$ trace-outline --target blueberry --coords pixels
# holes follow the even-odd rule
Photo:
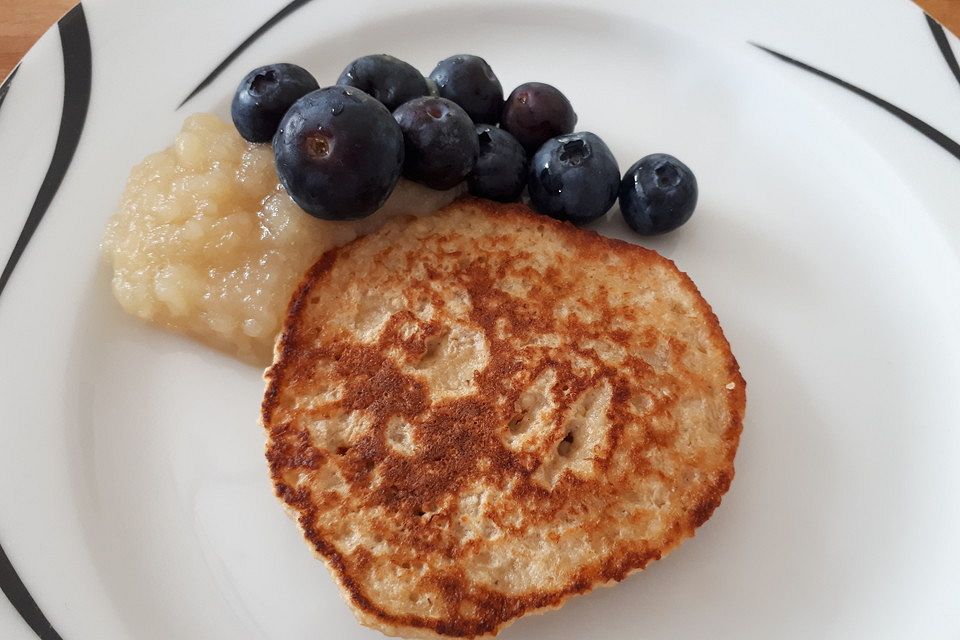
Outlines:
[[[440,96],[453,101],[460,105],[475,122],[496,124],[499,120],[504,101],[502,86],[489,65],[484,59],[474,55],[458,54],[440,61],[429,76],[436,84]]]
[[[469,192],[476,196],[503,202],[516,201],[520,196],[527,182],[528,163],[524,149],[509,133],[492,125],[483,124],[475,126],[479,145],[479,156],[473,171],[468,179]]]
[[[234,124],[242,137],[251,142],[269,142],[276,131],[280,121],[291,105],[304,95],[319,88],[318,83],[310,73],[297,65],[286,63],[279,63],[256,68],[245,76],[236,90],[231,107],[231,113]]]
[[[405,102],[417,97],[428,95],[429,89],[426,80],[418,70],[411,65],[387,54],[361,56],[349,64],[340,75],[337,84],[359,88],[381,102],[392,111]]]
[[[627,224],[636,232],[642,235],[656,235],[674,230],[689,220],[695,209],[698,197],[697,181],[692,171],[683,163],[669,154],[652,154],[643,158],[629,168],[624,176],[619,188],[620,209]]]
[[[514,89],[506,100],[501,117],[501,127],[513,135],[530,154],[534,153],[549,139],[559,135],[572,132],[577,121],[577,117],[568,99],[557,89],[549,84],[530,82],[521,85]]]
[[[404,158],[403,135],[390,113],[381,103],[357,88],[334,86],[313,91],[294,103],[281,122],[273,143],[277,172],[282,183],[293,200],[307,212],[319,218],[334,220],[356,219],[369,215],[381,206],[391,193],[399,178]]]
[[[464,180],[474,168],[479,152],[479,144],[473,122],[464,110],[455,103],[444,98],[427,96],[412,100],[400,106],[393,114],[402,131],[405,147],[404,176],[434,189],[449,189]]]
[[[537,151],[532,160],[529,173],[528,189],[533,206],[540,212],[562,220],[584,223],[600,217],[608,211],[616,199],[620,176],[617,162],[607,146],[598,136],[589,132],[580,132],[551,138]]]

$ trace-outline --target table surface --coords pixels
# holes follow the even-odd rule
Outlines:
[[[1,0],[0,5],[0,79],[4,79],[34,42],[61,16],[76,3],[76,0]],[[960,35],[960,0],[916,0],[927,12],[956,34]]]

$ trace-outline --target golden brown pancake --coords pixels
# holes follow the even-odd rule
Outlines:
[[[277,494],[296,518],[310,546],[326,562],[361,622],[389,634],[420,638],[490,636],[525,614],[558,607],[570,596],[622,579],[668,553],[709,518],[731,483],[745,403],[745,385],[716,318],[689,278],[658,253],[534,214],[524,206],[464,199],[429,217],[390,221],[379,231],[325,254],[308,272],[291,302],[261,410],[268,437],[266,453]]]

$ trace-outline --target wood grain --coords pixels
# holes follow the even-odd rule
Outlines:
[[[41,35],[75,4],[77,0],[0,0],[0,78],[5,78],[27,51]]]
[[[75,0],[0,0],[0,79],[5,78],[26,52],[41,35],[75,4]],[[942,24],[956,34],[960,35],[960,0],[915,0],[919,5]]]
[[[960,0],[915,0],[930,16],[934,18],[953,33],[960,36]]]

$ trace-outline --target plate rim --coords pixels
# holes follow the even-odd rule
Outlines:
[[[0,280],[1,297],[23,253],[57,193],[60,183],[69,170],[73,156],[81,137],[90,99],[92,73],[91,42],[84,9],[85,5],[107,7],[109,3],[102,0],[85,0],[66,13],[25,55],[24,61],[40,48],[52,46],[52,33],[59,33],[64,69],[64,106],[54,152],[43,183],[11,254],[7,257]],[[751,43],[781,61],[819,77],[875,104],[917,131],[960,161],[960,144],[945,133],[893,103],[825,70],[762,44]],[[62,640],[41,609],[0,545],[0,589],[36,635],[43,640]],[[283,6],[222,60],[181,102],[182,107],[212,82],[249,46],[268,31],[312,0],[293,0]],[[924,17],[943,60],[960,85],[960,66],[946,30],[917,6],[917,11]],[[13,69],[0,86],[0,109],[7,94],[17,84],[17,76],[21,71],[22,60]]]

